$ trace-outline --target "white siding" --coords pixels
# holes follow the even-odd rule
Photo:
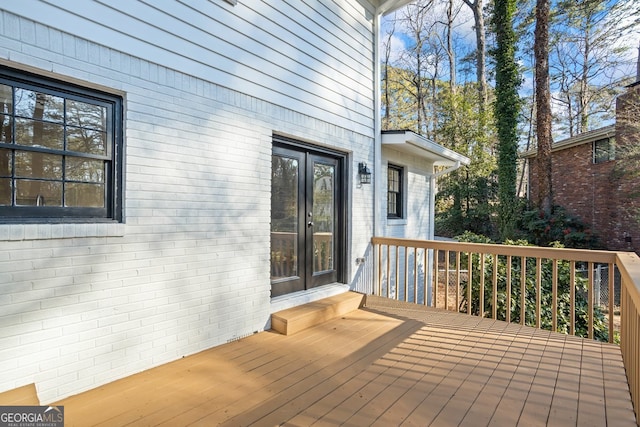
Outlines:
[[[308,2],[320,10],[316,13],[302,1],[279,12],[260,2],[263,17],[248,9],[246,1],[233,8],[223,1],[158,2],[182,17],[180,22],[145,3],[127,0],[118,2],[60,2],[75,13],[42,1],[6,2],[1,7],[36,19],[44,24],[0,10],[0,63],[121,94],[125,101],[125,224],[84,224],[0,225],[0,391],[35,382],[41,402],[46,403],[264,329],[270,312],[269,253],[271,143],[274,131],[348,152],[355,178],[359,161],[373,162],[372,106],[368,98],[372,65],[364,60],[371,52],[367,23],[348,2]],[[372,232],[372,186],[359,188],[354,184],[350,191],[349,262],[366,252]],[[246,67],[228,62],[241,49],[228,47],[226,63],[213,45],[222,41],[188,42],[177,34],[182,26],[190,28],[191,41],[207,36],[193,31],[193,25],[236,44],[264,42],[259,65]],[[283,66],[284,58],[268,47],[276,42],[262,28],[263,23],[277,33],[282,20],[293,31],[279,43],[303,31],[296,21],[305,17],[315,26],[333,23],[331,29],[306,31],[293,41],[296,49],[310,42]],[[171,35],[145,25],[136,16],[171,27]],[[213,24],[213,17],[224,22],[229,15],[233,23],[223,31]],[[300,65],[294,73],[286,70],[297,63],[308,64],[314,56],[317,61],[309,68]],[[126,15],[106,6],[112,3],[127,11]],[[122,32],[140,30],[137,39]],[[327,55],[310,54],[311,47]],[[245,20],[241,31],[232,27]],[[320,86],[307,90],[311,80]],[[94,22],[109,23],[110,27],[101,27]],[[350,265],[350,278],[358,274]],[[259,20],[260,29],[248,24]],[[194,16],[198,8],[206,13]]]
[[[59,30],[148,61],[184,72],[278,105],[309,113],[318,118],[371,136],[373,114],[372,23],[358,1],[333,1],[329,0],[277,2],[255,0],[240,2],[233,7],[223,0],[98,0],[68,1],[23,0],[2,3],[1,8]],[[23,23],[20,29],[23,40],[54,49],[64,43],[40,35],[37,25]]]

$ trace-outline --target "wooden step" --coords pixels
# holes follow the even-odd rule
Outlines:
[[[32,383],[27,385],[3,392],[0,392],[0,406],[27,406],[40,405],[36,390],[35,384]]]
[[[356,292],[348,292],[277,312],[272,314],[271,319],[271,329],[285,335],[291,335],[302,330],[319,324],[358,309],[362,304],[364,295]]]

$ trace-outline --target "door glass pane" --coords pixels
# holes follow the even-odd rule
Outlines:
[[[329,270],[333,270],[334,236],[334,210],[335,202],[334,198],[335,170],[335,166],[315,163],[314,168],[313,199],[313,248],[314,252],[313,271],[315,272]]]
[[[298,190],[299,162],[295,159],[277,156],[272,156],[272,187],[271,216],[271,279],[285,278],[298,275]]]

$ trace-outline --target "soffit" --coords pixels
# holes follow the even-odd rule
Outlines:
[[[382,131],[382,146],[389,148],[428,160],[432,162],[437,166],[450,166],[459,163],[465,165],[470,164],[470,159],[454,151],[435,143],[424,137],[412,131]]]

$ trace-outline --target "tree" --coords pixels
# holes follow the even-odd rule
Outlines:
[[[640,24],[640,10],[636,0],[621,0],[617,1],[605,0],[560,0],[551,15],[549,23],[551,66],[551,83],[557,93],[554,99],[560,113],[556,119],[560,128],[571,136],[599,127],[602,122],[613,118],[614,106],[613,100],[622,86],[621,81],[627,73],[628,62],[625,55],[631,47],[624,43]]]
[[[536,103],[536,131],[538,144],[537,148],[538,152],[537,158],[538,168],[538,205],[546,215],[550,215],[553,205],[552,178],[551,148],[552,138],[551,119],[552,115],[549,82],[549,59],[548,55],[549,35],[549,19],[550,7],[549,0],[537,0],[536,11],[536,21],[534,51],[535,59]]]
[[[473,1],[469,0],[463,0],[466,5],[471,9],[474,17],[476,40],[476,69],[478,89],[480,105],[481,110],[485,109],[488,102],[486,71],[486,46],[485,27],[483,11],[483,0],[477,0]]]
[[[496,62],[496,99],[494,104],[495,116],[498,138],[498,178],[499,188],[498,192],[499,208],[498,227],[503,240],[513,237],[515,229],[517,202],[516,195],[518,132],[518,119],[521,103],[518,93],[520,82],[519,72],[515,59],[516,44],[517,40],[513,26],[513,21],[516,5],[516,0],[495,0],[492,23],[496,38],[496,48],[492,52]]]

